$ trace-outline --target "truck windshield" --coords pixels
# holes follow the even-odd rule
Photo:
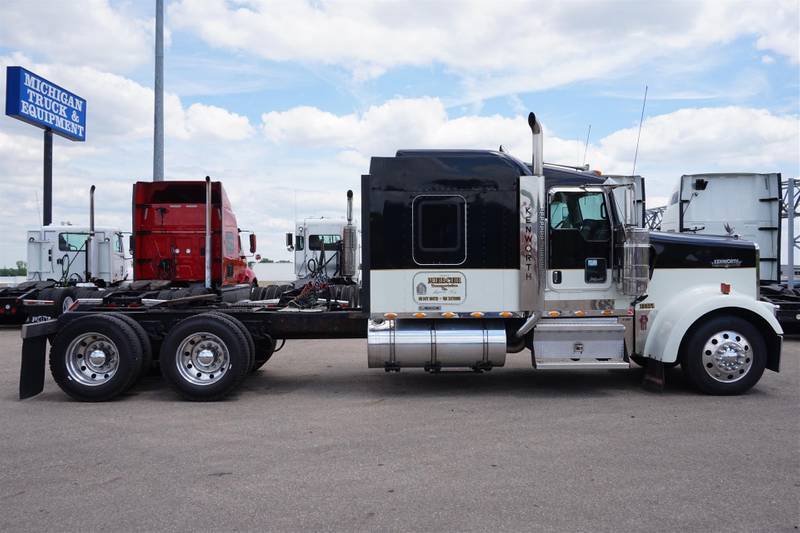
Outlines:
[[[88,236],[87,234],[77,233],[59,233],[59,251],[76,251],[83,250]]]

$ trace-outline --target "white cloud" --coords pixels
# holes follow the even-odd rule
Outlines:
[[[195,103],[186,110],[186,129],[189,136],[202,136],[234,141],[246,139],[255,132],[247,117],[229,111],[219,107]]]
[[[0,25],[0,46],[28,51],[58,62],[126,70],[151,61],[154,25],[153,19],[142,19],[122,9],[112,7],[107,0],[82,0],[78,2],[41,2],[26,0],[5,0],[3,4],[3,21]]]
[[[458,7],[446,2],[417,3],[411,8],[404,3],[343,0],[322,2],[283,2],[275,0],[249,0],[243,3],[220,0],[181,0],[170,6],[169,19],[176,28],[191,30],[213,46],[250,53],[270,60],[307,62],[341,66],[349,70],[357,81],[377,77],[393,67],[441,65],[461,76],[470,100],[550,88],[585,79],[605,78],[628,71],[650,61],[685,64],[694,61],[704,49],[745,36],[755,37],[757,49],[783,55],[796,63],[800,60],[798,40],[798,3],[793,0],[750,1],[646,2],[627,0],[552,2],[530,2],[512,1],[488,4],[480,0],[458,2]]]
[[[305,107],[264,114],[262,127],[267,138],[275,143],[337,150],[337,159],[345,164],[361,163],[364,172],[370,155],[391,155],[397,148],[473,148],[496,149],[501,143],[513,154],[522,159],[529,160],[530,138],[525,117],[481,116],[449,117],[442,102],[434,98],[394,99],[359,114],[335,115],[315,108]],[[719,171],[782,171],[787,175],[800,174],[800,118],[796,115],[776,115],[766,110],[732,106],[715,108],[689,108],[647,118],[643,125],[637,172],[648,177],[649,193],[665,195],[682,173]],[[587,162],[609,174],[630,174],[638,126],[617,130],[589,146]],[[549,135],[545,124],[545,161],[570,164],[583,162],[583,144],[581,140],[568,140]]]

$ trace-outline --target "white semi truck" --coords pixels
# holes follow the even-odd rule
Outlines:
[[[46,226],[29,230],[26,238],[27,281],[13,286],[0,288],[0,323],[21,323],[33,316],[46,317],[55,317],[66,311],[78,297],[92,295],[102,288],[131,279],[131,257],[126,249],[126,240],[122,231],[111,227],[94,227],[93,220],[94,185],[90,192],[90,223],[87,227],[67,224]],[[51,301],[48,305],[27,306],[25,302]],[[30,309],[36,309],[36,314],[31,316]]]
[[[287,250],[294,253],[294,273],[297,280],[306,280],[315,274],[322,273],[329,278],[336,277],[340,266],[338,255],[346,228],[353,226],[352,221],[348,224],[347,218],[342,217],[307,217],[296,222],[295,233],[286,233]]]
[[[800,330],[800,292],[787,284],[785,272],[781,272],[783,261],[784,245],[793,246],[783,237],[785,229],[782,216],[783,184],[781,173],[740,173],[713,173],[686,175],[681,176],[663,213],[658,229],[668,232],[723,236],[728,238],[751,241],[758,245],[759,261],[760,297],[776,305],[778,318],[784,328],[795,332]],[[793,200],[787,199],[788,209],[793,208]]]
[[[691,383],[707,394],[741,394],[757,384],[765,369],[779,371],[783,333],[772,304],[759,300],[758,249],[753,242],[719,237],[651,232],[634,221],[633,194],[617,194],[626,184],[606,183],[606,178],[543,167],[541,126],[532,114],[528,119],[535,139],[532,167],[505,153],[485,150],[401,150],[391,157],[374,157],[361,183],[362,255],[359,306],[343,305],[329,294],[330,286],[312,279],[287,301],[254,300],[229,303],[209,295],[156,302],[142,298],[80,300],[74,310],[53,321],[24,325],[20,397],[34,396],[43,389],[47,339],[51,340],[50,369],[57,384],[74,399],[96,401],[111,399],[131,387],[156,346],[164,379],[179,393],[192,400],[218,400],[237,388],[259,361],[261,346],[288,339],[367,338],[367,366],[393,372],[416,368],[435,373],[456,367],[483,372],[503,366],[509,355],[526,353],[535,369],[620,369],[645,365],[645,384],[663,387],[665,366],[679,364]],[[345,259],[339,273],[346,279],[354,275],[358,265]],[[354,250],[353,234],[344,233],[343,249]]]

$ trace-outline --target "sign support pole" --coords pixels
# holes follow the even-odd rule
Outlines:
[[[159,182],[164,180],[164,134],[163,111],[163,6],[163,0],[156,0],[156,23],[155,46],[154,113],[154,141],[153,164],[153,181]]]
[[[48,128],[44,130],[44,149],[43,172],[43,227],[52,223],[52,161],[53,131]]]

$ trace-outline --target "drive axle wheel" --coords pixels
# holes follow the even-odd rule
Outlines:
[[[152,370],[153,366],[153,351],[150,339],[146,331],[136,320],[122,312],[114,312],[109,315],[123,321],[129,326],[136,335],[140,342],[142,349],[142,362],[141,371],[135,380],[138,381]]]
[[[64,327],[54,339],[50,355],[51,372],[55,381],[67,394],[76,399],[86,401],[106,401],[125,391],[133,384],[140,373],[143,360],[142,346],[136,334],[127,323],[115,317],[107,315],[90,315],[76,320]]]
[[[766,366],[766,345],[759,331],[749,322],[738,317],[716,317],[697,328],[690,334],[684,356],[684,362],[681,366],[689,380],[702,391],[709,394],[740,394],[751,388],[760,378]]]
[[[162,373],[170,385],[188,399],[193,400],[207,401],[220,399],[234,390],[242,381],[250,370],[250,353],[247,339],[237,327],[223,317],[212,314],[204,314],[188,318],[177,324],[168,334],[161,345],[160,360]]]

